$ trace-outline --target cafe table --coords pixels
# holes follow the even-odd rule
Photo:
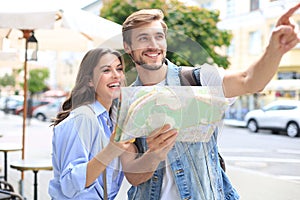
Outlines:
[[[50,159],[48,160],[21,160],[14,162],[13,161],[10,165],[11,168],[21,171],[21,172],[29,170],[34,172],[34,200],[37,200],[38,198],[38,180],[37,175],[40,170],[51,170],[53,169],[51,160]]]
[[[20,151],[22,150],[22,146],[16,143],[0,143],[0,151],[4,153],[4,175],[2,176],[0,176],[2,179],[3,177],[5,181],[7,181],[8,171],[7,173],[8,167],[7,168],[8,163],[7,165],[8,154],[9,152]]]

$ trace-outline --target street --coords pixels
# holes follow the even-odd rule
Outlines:
[[[237,167],[239,167],[275,176],[282,179],[294,181],[300,183],[300,138],[291,138],[284,134],[272,134],[271,131],[261,130],[257,133],[251,133],[245,128],[241,128],[228,126],[224,126],[223,130],[219,136],[219,150],[226,160],[226,164]]]
[[[261,131],[258,133],[250,133],[247,129],[243,128],[233,127],[224,125],[218,139],[219,149],[226,162],[227,173],[234,186],[238,190],[242,200],[264,200],[268,199],[277,200],[295,200],[299,198],[300,192],[300,138],[290,138],[285,135],[273,135],[267,131]],[[29,126],[26,129],[25,154],[25,159],[51,159],[51,146],[52,132],[49,122],[42,122],[32,118]],[[2,136],[0,139],[1,143],[13,142],[21,144],[22,126],[22,116],[6,115],[0,112],[0,133]],[[40,171],[38,174],[38,196],[40,200],[48,200],[50,198],[47,192],[48,188],[48,183],[52,175],[52,171]],[[33,173],[30,171],[24,171],[23,194],[28,200],[33,198]],[[8,181],[13,184],[16,190],[19,191],[19,183],[21,176],[20,172],[9,167],[8,170]],[[10,152],[8,155],[8,164],[13,161],[21,159],[21,152]],[[126,186],[119,195],[118,200],[126,199]],[[3,156],[0,156],[1,174],[3,173]]]

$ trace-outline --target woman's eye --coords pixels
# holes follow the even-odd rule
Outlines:
[[[120,67],[116,69],[119,71],[123,71],[123,67]]]
[[[103,69],[103,72],[110,72],[110,69]]]

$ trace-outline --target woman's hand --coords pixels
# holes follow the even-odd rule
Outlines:
[[[116,132],[114,131],[111,136],[110,139],[110,143],[109,141],[108,148],[114,149],[113,150],[119,155],[120,155],[126,151],[127,151],[130,146],[133,145],[131,141],[117,142],[114,141],[115,136]]]

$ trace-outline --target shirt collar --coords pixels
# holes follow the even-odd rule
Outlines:
[[[97,117],[102,114],[106,112],[107,112],[107,111],[101,103],[96,100],[95,102],[90,105],[94,111]]]

